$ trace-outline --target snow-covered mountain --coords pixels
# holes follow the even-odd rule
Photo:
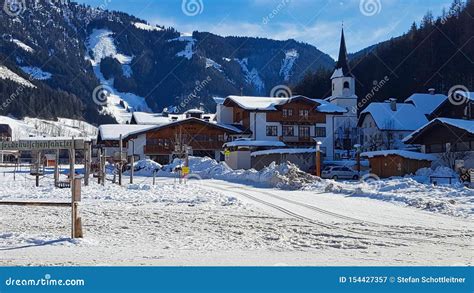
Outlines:
[[[183,110],[195,107],[201,107],[213,110],[212,96],[221,96],[233,94],[268,95],[273,87],[282,84],[290,85],[299,82],[307,71],[315,71],[321,68],[332,68],[335,61],[312,46],[291,40],[279,41],[257,38],[235,37],[223,37],[204,32],[182,33],[172,28],[150,25],[145,21],[124,13],[98,9],[68,1],[42,1],[26,0],[24,9],[13,15],[2,14],[0,25],[2,36],[0,40],[0,56],[3,60],[0,70],[0,115],[30,116],[46,118],[69,117],[97,123],[115,120],[122,123],[128,121],[132,111],[160,111],[165,107]]]

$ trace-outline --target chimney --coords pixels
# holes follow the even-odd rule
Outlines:
[[[433,88],[429,88],[428,91],[430,95],[434,95],[435,93],[435,89]]]
[[[397,112],[397,99],[393,98],[390,98],[389,101],[390,105],[390,109],[395,112],[396,110]]]

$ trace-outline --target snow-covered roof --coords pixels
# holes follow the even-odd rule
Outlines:
[[[307,101],[315,104],[319,104],[316,108],[317,111],[324,113],[345,113],[348,111],[341,107],[323,100],[319,99],[311,99],[307,97],[303,96],[281,97],[266,97],[244,96],[228,96],[224,101],[232,101],[242,108],[250,111],[254,110],[259,111],[275,111],[278,109],[276,107],[292,102],[298,99]],[[222,102],[218,99],[218,100],[215,99],[216,103]]]
[[[330,96],[324,99],[325,101],[330,102],[337,98],[338,99],[358,99],[358,96],[356,95],[350,95],[346,96]]]
[[[330,79],[332,79],[340,77],[344,77],[343,69],[341,68],[337,68],[333,73]]]
[[[275,149],[258,151],[252,152],[251,155],[252,156],[268,155],[273,154],[292,154],[311,153],[315,153],[317,149],[313,148],[284,148],[282,149]]]
[[[126,139],[131,135],[135,134],[155,128],[156,128],[156,125],[143,125],[121,124],[108,124],[99,126],[99,136],[103,141],[110,140],[119,140],[122,134],[122,139]]]
[[[444,95],[440,94],[419,93],[415,93],[405,100],[405,103],[413,103],[418,110],[419,111],[424,114],[427,115],[431,114],[435,110],[445,101],[446,101],[448,97]]]
[[[222,105],[224,102],[226,98],[220,97],[213,97],[213,99],[217,105]]]
[[[156,113],[138,112],[133,112],[133,117],[132,119],[137,123],[135,124],[148,125],[159,125],[166,124],[171,122],[171,118],[170,117],[166,117],[161,114]]]
[[[183,113],[188,114],[204,114],[205,112],[203,110],[199,109],[190,109],[185,112]]]
[[[316,109],[317,109],[317,111],[324,113],[340,113],[342,114],[348,112],[348,110],[335,104],[333,104],[327,101],[320,99],[312,99],[315,101],[320,104]]]
[[[403,139],[403,142],[406,142],[410,140],[425,129],[426,128],[436,123],[440,123],[449,125],[457,128],[462,129],[472,134],[474,134],[474,120],[455,119],[451,118],[437,118],[430,121],[419,128]]]
[[[287,145],[286,144],[280,141],[270,141],[258,140],[244,139],[241,139],[230,142],[224,144],[224,147],[284,147]]]
[[[228,96],[225,101],[230,100],[236,103],[240,107],[246,110],[255,110],[272,111],[276,110],[275,106],[282,105],[288,102],[288,98],[268,97],[246,96]]]
[[[410,131],[417,129],[429,121],[428,120],[425,115],[416,108],[413,104],[403,103],[396,103],[396,111],[392,111],[390,103],[386,102],[384,103],[372,103],[365,109],[361,113],[359,125],[361,125],[366,114],[370,114],[373,118],[377,126],[381,130]]]
[[[382,151],[377,151],[367,152],[361,153],[361,156],[364,157],[372,158],[382,156],[396,155],[404,158],[416,160],[424,160],[433,161],[437,159],[434,155],[415,152],[403,150],[384,150]]]
[[[457,92],[455,93],[460,95],[463,96],[469,100],[474,101],[474,92],[459,91],[455,91]]]

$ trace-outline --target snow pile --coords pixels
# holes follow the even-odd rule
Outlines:
[[[258,70],[256,68],[252,68],[252,70],[248,70],[248,58],[245,58],[241,60],[236,58],[234,60],[239,63],[244,74],[246,83],[253,85],[258,92],[263,92],[265,85],[259,74]]]
[[[459,176],[455,171],[447,167],[439,166],[434,170],[430,168],[423,168],[418,170],[413,178],[419,182],[429,184],[430,182],[430,177],[446,177],[447,179],[441,178],[434,178],[438,184],[448,184],[449,180],[448,178],[452,178],[452,182],[455,185],[462,185],[458,182]]]
[[[134,175],[139,176],[148,176],[153,175],[154,172],[159,170],[163,167],[161,165],[151,160],[147,159],[145,160],[141,160],[135,163],[134,166]],[[127,175],[131,172],[128,171],[124,173]]]
[[[43,71],[41,68],[28,66],[24,66],[19,68],[27,74],[30,75],[31,78],[37,80],[46,80],[51,78],[52,76],[52,74],[48,72]]]
[[[333,193],[347,195],[357,197],[362,197],[400,204],[421,209],[432,212],[441,213],[454,216],[469,217],[474,214],[474,210],[471,205],[474,200],[474,190],[466,188],[460,184],[448,185],[436,185],[429,184],[429,174],[450,175],[453,171],[449,171],[445,168],[440,168],[434,171],[430,171],[426,169],[422,169],[418,171],[416,176],[403,178],[397,177],[380,180],[363,180],[359,182],[338,182],[331,180],[323,180],[319,182],[306,185],[302,189],[320,192]]]
[[[308,184],[320,181],[320,179],[300,170],[297,166],[289,162],[279,165],[273,163],[259,171],[254,169],[244,170],[233,170],[223,162],[219,162],[207,157],[202,158],[198,157],[189,157],[189,163],[190,171],[193,176],[198,176],[203,179],[216,179],[240,183],[248,183],[260,185],[268,187],[274,187],[284,189],[300,189]],[[179,159],[175,159],[172,163],[164,167],[158,174],[160,176],[170,176],[175,168],[183,166],[183,160]]]
[[[285,52],[285,58],[283,59],[279,74],[283,77],[285,81],[289,81],[291,72],[297,59],[298,59],[299,55],[298,51],[296,49],[292,49]]]
[[[31,88],[36,88],[36,86],[34,85],[29,81],[20,76],[4,66],[0,66],[0,79],[4,79],[5,80],[7,79],[17,83],[23,86]]]

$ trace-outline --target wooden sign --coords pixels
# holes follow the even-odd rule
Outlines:
[[[27,140],[11,141],[6,141],[0,142],[0,150],[17,150],[21,151],[40,150],[45,150],[68,149],[84,149],[84,139],[41,139],[37,140],[33,139],[31,140]]]

